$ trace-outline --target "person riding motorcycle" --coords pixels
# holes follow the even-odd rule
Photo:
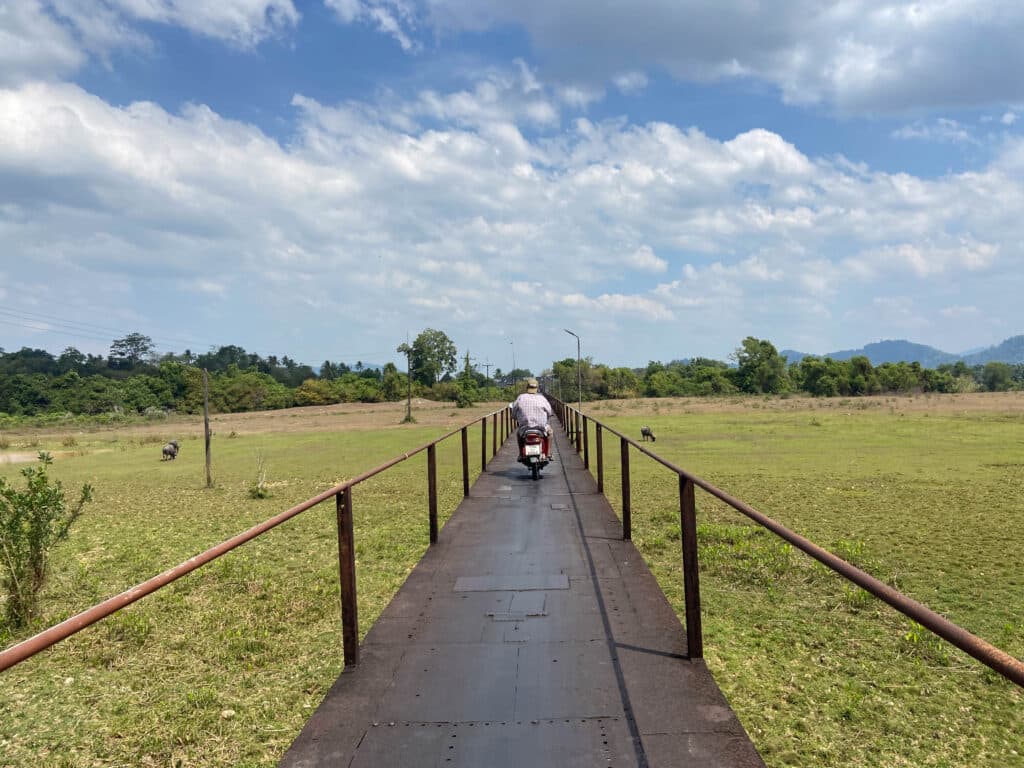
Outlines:
[[[512,414],[518,423],[517,438],[521,451],[525,441],[525,433],[530,427],[544,429],[547,435],[551,435],[551,429],[548,423],[549,418],[555,414],[546,397],[538,393],[539,385],[536,379],[530,377],[527,381],[527,389],[525,393],[519,395],[512,404]]]

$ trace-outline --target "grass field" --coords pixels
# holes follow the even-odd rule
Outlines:
[[[641,423],[655,428],[656,450],[1019,657],[1024,655],[1024,503],[1024,398],[1009,395],[847,400],[661,400],[594,404],[595,416],[638,437]],[[0,766],[266,766],[275,764],[342,668],[333,505],[326,503],[0,677]],[[706,658],[769,766],[1024,766],[1024,693],[697,491]],[[194,420],[71,434],[58,431],[4,433],[8,456],[42,448],[67,452],[52,468],[70,489],[89,481],[97,497],[55,558],[53,577],[45,595],[45,624],[56,622],[377,463],[412,448],[480,413],[423,403],[416,425],[399,427],[400,406],[347,406],[216,417],[214,490],[204,489],[201,426]],[[425,459],[418,456],[354,490],[361,631],[365,632],[426,547]],[[678,610],[683,611],[675,479],[648,459],[632,457],[634,538]],[[447,442],[438,454],[442,515],[450,514],[462,494],[458,439]],[[266,459],[272,498],[249,499],[258,453]],[[178,461],[159,463],[159,445],[171,437],[185,438]],[[617,450],[608,451],[608,491],[614,505],[618,497]],[[16,476],[18,465],[0,465],[0,476]],[[471,456],[479,457],[479,432],[472,432]]]
[[[1024,657],[1024,397],[978,396],[837,400],[656,401],[596,404],[595,417],[639,439],[642,423],[654,428],[657,453],[687,468],[1018,657]],[[697,498],[706,656],[709,666],[770,766],[1024,766],[1024,691],[994,674],[699,490]],[[642,456],[631,459],[634,538],[680,615],[683,609],[678,527],[678,491],[674,475]],[[606,490],[614,506],[619,507],[618,446],[609,455]]]

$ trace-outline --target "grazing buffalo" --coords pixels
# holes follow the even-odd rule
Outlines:
[[[162,460],[174,460],[179,452],[179,445],[177,440],[173,440],[163,446],[162,451]]]
[[[649,439],[652,441],[657,441],[653,433],[653,432],[649,426],[642,426],[641,431],[642,441],[645,441]]]

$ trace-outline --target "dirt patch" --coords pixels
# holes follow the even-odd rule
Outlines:
[[[0,465],[24,463],[30,463],[38,460],[38,452],[0,452]],[[50,452],[50,456],[55,459],[64,458],[68,456],[74,455],[75,452],[69,451],[58,451],[56,452]]]

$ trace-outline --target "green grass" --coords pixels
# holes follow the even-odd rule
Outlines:
[[[0,676],[0,766],[274,766],[342,669],[336,528],[333,502],[325,503]],[[159,449],[148,441],[79,444],[85,454],[57,460],[51,473],[71,489],[88,480],[96,487],[96,499],[53,558],[54,572],[44,595],[44,614],[37,631],[155,574],[343,480],[439,435],[441,429],[412,427],[400,430],[247,436],[215,441],[214,489],[206,490],[201,440],[185,440],[176,462],[159,462]],[[353,489],[361,633],[365,633],[427,547],[426,461],[424,453]],[[461,498],[461,454],[458,436],[438,448],[439,509],[445,520]],[[253,501],[248,492],[256,476],[256,450],[265,456],[271,498]],[[4,476],[16,475],[18,466],[0,467]],[[3,646],[28,635],[1,637]],[[471,442],[471,456],[478,456],[479,442]]]
[[[1024,657],[1024,549],[1021,544],[1024,479],[1024,432],[1020,417],[994,413],[917,413],[768,411],[752,408],[750,412],[611,416],[607,423],[639,438],[640,425],[650,423],[658,437],[654,450],[1018,657]],[[1024,766],[1024,692],[698,489],[697,496],[705,654],[710,667],[769,766]],[[633,537],[681,617],[683,613],[677,483],[668,471],[634,452],[631,460]],[[616,509],[622,494],[615,443],[607,458],[606,490]]]
[[[0,676],[0,766],[274,766],[342,669],[334,504],[328,502]],[[1021,547],[1024,438],[1019,418],[1001,414],[887,413],[885,409],[820,410],[813,401],[805,408],[686,414],[662,404],[658,413],[632,419],[629,403],[617,404],[610,422],[638,438],[640,423],[650,424],[659,438],[653,448],[1019,657],[1024,655],[1024,554]],[[698,491],[705,648],[708,664],[770,766],[1024,766],[1024,695],[1013,686]],[[416,426],[382,431],[293,433],[215,437],[214,490],[205,490],[201,440],[187,439],[176,462],[159,462],[159,437],[127,439],[116,432],[78,436],[76,446],[64,449],[60,435],[38,437],[39,447],[71,454],[54,462],[53,473],[70,489],[90,481],[97,498],[56,554],[40,627],[59,621],[337,483],[448,430]],[[425,456],[417,456],[354,490],[361,633],[365,633],[427,546]],[[666,470],[633,453],[633,536],[680,614],[682,610],[676,482]],[[442,518],[451,513],[462,494],[458,437],[438,451]],[[606,440],[609,498],[619,497],[618,448]],[[257,472],[257,451],[265,456],[270,499],[248,497]],[[479,432],[471,432],[471,468],[478,467]],[[3,477],[17,476],[17,465],[0,467]]]

